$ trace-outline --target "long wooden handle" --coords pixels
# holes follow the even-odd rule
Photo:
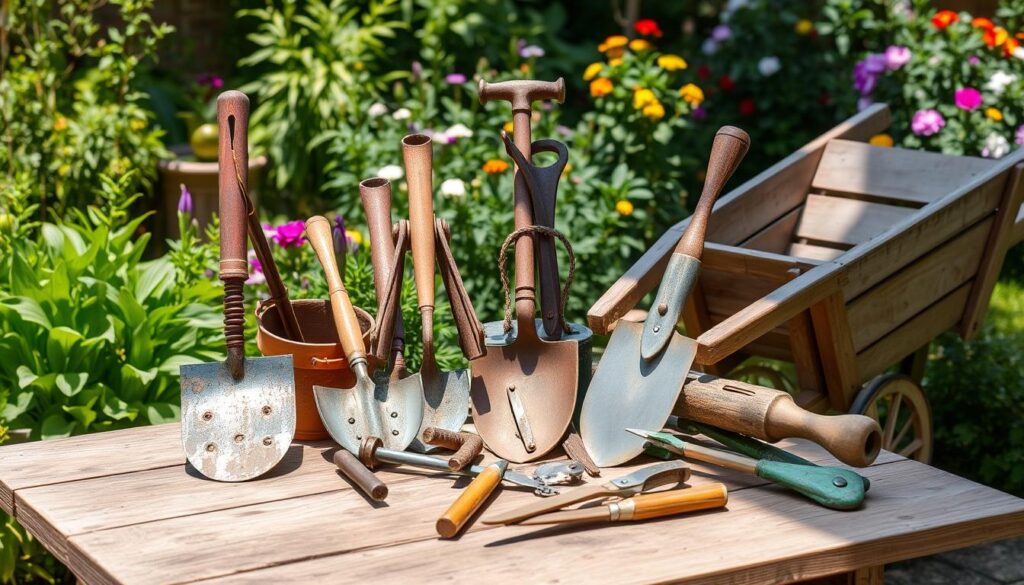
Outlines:
[[[333,455],[333,462],[346,477],[368,496],[375,501],[384,501],[388,494],[388,488],[382,481],[350,452],[344,449],[340,449]]]
[[[643,520],[708,509],[723,507],[728,503],[728,491],[725,485],[720,483],[714,483],[709,485],[638,495],[618,503],[620,508],[631,507],[626,504],[631,501],[632,513],[627,519],[620,516],[620,520]]]
[[[427,135],[413,134],[402,139],[402,146],[409,192],[409,209],[414,275],[419,307],[433,307],[435,302],[435,255],[434,224],[432,200],[432,141]]]
[[[881,441],[880,427],[873,419],[860,415],[844,415],[830,416],[814,414],[799,407],[786,392],[745,383],[702,375],[696,379],[688,380],[674,411],[677,416],[771,442],[790,437],[806,438],[819,444],[841,461],[849,465],[863,467],[870,465],[878,455]]]
[[[404,361],[403,357],[404,341],[404,325],[400,309],[386,313],[381,310],[384,306],[392,279],[392,272],[396,254],[391,209],[391,183],[386,179],[375,177],[360,182],[360,195],[366,216],[370,239],[371,262],[373,266],[375,289],[378,301],[376,354],[379,359],[395,359],[394,375],[400,375]],[[391,338],[390,347],[380,347],[380,341]],[[394,355],[388,356],[389,351]]]
[[[470,483],[442,516],[436,521],[436,529],[439,535],[445,538],[451,538],[458,534],[467,521],[484,503],[496,487],[500,484],[503,473],[497,465],[490,465]]]
[[[337,264],[333,244],[332,228],[329,221],[320,215],[308,219],[305,225],[307,238],[316,254],[323,269],[327,281],[332,310],[332,314],[341,344],[350,365],[366,361],[365,348],[358,320],[346,288],[343,283]]]
[[[248,160],[247,133],[249,110],[249,101],[246,95],[237,91],[226,91],[219,96],[217,102],[219,133],[219,170],[220,258],[219,275],[224,284],[224,326],[227,354],[227,363],[233,379],[240,380],[244,375],[244,283],[248,276],[248,266],[246,258],[246,210],[241,194],[241,188],[234,170],[236,163],[247,169]]]
[[[688,225],[674,252],[700,259],[702,254],[708,220],[715,202],[728,180],[733,174],[749,148],[750,138],[746,132],[733,126],[723,126],[716,134],[712,147],[702,194]]]

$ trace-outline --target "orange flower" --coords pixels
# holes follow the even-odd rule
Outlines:
[[[625,53],[625,47],[615,47],[609,49],[606,53],[606,55],[610,61],[621,60],[621,59]]]
[[[1013,56],[1014,52],[1021,46],[1021,42],[1015,38],[1009,38],[1003,45],[1003,49],[1005,56],[1009,57]]]
[[[613,85],[610,79],[600,77],[591,82],[590,87],[590,92],[593,97],[601,97],[607,95],[613,91]]]
[[[489,159],[483,166],[484,171],[489,174],[499,174],[505,172],[509,167],[508,163],[504,161],[496,159]]]
[[[949,10],[944,10],[935,14],[932,19],[933,25],[938,29],[945,29],[959,18],[956,12]]]
[[[603,53],[604,53],[611,49],[620,48],[624,47],[628,44],[629,40],[626,36],[620,35],[612,35],[614,36],[607,37],[605,41],[598,46],[598,50]]]
[[[985,110],[985,115],[990,119],[996,121],[1001,121],[1005,118],[1002,113],[998,108],[990,107]]]
[[[893,147],[894,143],[892,136],[885,134],[877,134],[869,138],[869,144],[880,147]]]
[[[1007,30],[1002,27],[994,27],[994,28],[987,30],[983,33],[983,41],[990,47],[1002,46],[1007,41],[1009,37]]]
[[[994,27],[994,23],[990,19],[982,17],[977,17],[971,20],[971,25],[976,28],[980,28],[988,30],[992,29]]]

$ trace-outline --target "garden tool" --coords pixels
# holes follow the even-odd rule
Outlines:
[[[649,494],[642,494],[600,506],[554,512],[537,516],[524,520],[519,524],[530,525],[599,522],[638,521],[709,509],[724,507],[728,501],[728,491],[725,485],[720,483],[713,483],[708,485],[670,490]]]
[[[379,438],[370,436],[363,439],[360,445],[358,454],[359,458],[368,468],[373,469],[381,462],[409,466],[452,474],[467,477],[475,477],[487,468],[479,465],[469,465],[459,470],[452,470],[445,459],[428,455],[394,450],[383,448]],[[508,471],[502,476],[502,480],[512,484],[533,489],[535,494],[539,496],[550,496],[557,495],[558,491],[542,482],[517,472]]]
[[[454,431],[460,430],[468,415],[470,396],[470,377],[468,371],[440,372],[434,353],[433,326],[435,295],[435,221],[433,212],[432,167],[432,142],[429,136],[414,134],[403,138],[402,144],[409,194],[409,221],[411,233],[414,275],[422,325],[423,358],[420,372],[423,388],[422,429],[433,427]],[[419,434],[410,448],[420,453],[432,449]]]
[[[854,472],[840,468],[815,466],[764,459],[758,459],[734,452],[711,448],[684,440],[680,437],[663,431],[648,431],[637,429],[625,429],[630,433],[647,440],[652,444],[684,457],[754,475],[795,491],[828,508],[840,510],[847,510],[859,507],[863,502],[865,493],[862,478]]]
[[[483,449],[483,443],[479,436],[473,433],[465,432],[456,432],[434,427],[427,427],[422,433],[423,439],[427,444],[454,451],[447,462],[450,470],[457,471],[469,465],[479,456]]]
[[[546,485],[571,485],[580,482],[584,471],[584,467],[581,463],[571,460],[566,460],[546,463],[539,466],[533,472],[532,477],[542,482]]]
[[[611,497],[624,498],[649,491],[657,487],[672,484],[681,484],[689,478],[691,468],[684,462],[678,460],[652,464],[624,476],[599,485],[595,484],[583,486],[539,502],[529,504],[508,512],[483,519],[483,524],[509,524],[518,523],[528,518],[555,511],[580,502]]]
[[[752,458],[803,465],[814,466],[819,466],[808,460],[762,441],[733,432],[721,429],[710,425],[673,416],[670,416],[666,424],[666,428],[671,428],[682,432],[688,435],[703,435],[723,445],[730,450],[738,452]],[[870,489],[870,481],[867,477],[859,476],[863,483],[865,492]]]
[[[446,511],[436,522],[436,529],[439,535],[445,538],[452,538],[458,534],[468,521],[482,506],[501,482],[502,478],[507,471],[509,463],[505,460],[500,460],[489,465],[475,477]]]
[[[586,395],[581,413],[581,434],[588,451],[599,466],[615,466],[633,458],[643,450],[643,441],[625,431],[625,427],[662,429],[678,397],[696,353],[697,342],[677,333],[676,327],[682,307],[696,281],[699,270],[707,221],[715,200],[743,157],[749,145],[749,135],[737,128],[726,126],[717,131],[712,148],[702,195],[686,229],[669,260],[653,306],[644,323],[618,321]]]
[[[360,195],[366,216],[371,245],[370,249],[373,268],[375,289],[378,302],[377,320],[378,328],[375,337],[376,346],[370,349],[381,360],[389,363],[389,372],[392,382],[407,376],[404,358],[404,326],[399,302],[395,310],[387,310],[385,305],[397,255],[391,216],[391,184],[387,179],[376,177],[364,180],[360,184]]]
[[[249,100],[242,92],[228,91],[218,97],[218,119],[221,139],[219,149],[220,172],[219,177],[220,242],[221,249],[220,277],[224,284],[224,319],[227,354],[225,362],[180,366],[182,443],[188,461],[204,476],[221,481],[242,481],[258,477],[272,468],[283,458],[291,443],[296,423],[293,361],[291,355],[254,358],[244,358],[244,283],[248,277],[246,254],[246,208],[240,191],[244,188],[244,177],[230,171],[229,160],[240,168],[248,168],[247,133]]]
[[[515,162],[519,172],[524,178],[530,196],[534,224],[554,230],[556,200],[558,184],[568,161],[568,149],[565,144],[554,140],[540,140],[532,143],[531,152],[552,152],[557,154],[557,161],[548,167],[538,167],[528,161],[506,132],[502,130],[501,134],[507,153]],[[585,390],[589,385],[592,372],[592,330],[578,323],[566,323],[564,316],[567,291],[574,272],[572,264],[565,294],[554,298],[558,303],[552,306],[546,298],[542,298],[543,319],[545,332],[543,339],[573,341],[579,347],[577,395],[573,422],[578,429],[579,415],[585,394]],[[542,296],[545,291],[551,290],[558,294],[559,282],[554,238],[542,234],[537,241],[539,271]],[[555,326],[549,325],[549,314],[554,316]]]
[[[331,226],[326,218],[317,215],[306,222],[306,235],[322,266],[327,280],[333,317],[348,365],[355,377],[355,387],[342,389],[317,386],[313,388],[318,410],[325,427],[333,439],[350,452],[357,453],[362,438],[368,436],[380,437],[388,447],[400,450],[405,449],[417,435],[422,417],[422,389],[419,376],[415,375],[395,382],[379,379],[376,385],[371,378],[364,344],[354,309],[339,273],[333,247]]]
[[[375,501],[384,501],[388,494],[388,487],[353,454],[345,449],[340,449],[333,455],[333,461],[341,473],[365,494]]]
[[[544,340],[538,334],[538,324],[534,318],[535,311],[533,235],[538,233],[566,240],[562,234],[541,226],[535,226],[529,191],[523,172],[517,172],[515,182],[515,231],[505,240],[499,261],[503,282],[506,286],[506,318],[502,324],[490,323],[485,326],[487,353],[474,363],[471,395],[474,425],[487,446],[499,456],[514,462],[530,461],[540,458],[557,445],[565,435],[573,416],[580,376],[580,343],[570,339]],[[495,99],[511,101],[513,112],[513,133],[516,146],[528,162],[531,155],[530,119],[532,101],[564,98],[564,81],[560,79],[554,83],[525,80],[516,80],[490,84],[481,80],[479,88],[481,104]],[[515,324],[509,306],[507,279],[504,273],[505,251],[515,242]]]

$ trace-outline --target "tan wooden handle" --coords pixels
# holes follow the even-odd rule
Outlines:
[[[434,223],[432,200],[432,142],[429,136],[414,133],[402,139],[402,144],[409,194],[409,213],[415,284],[420,307],[433,307],[435,302],[435,256]]]
[[[870,466],[876,458],[881,447],[881,431],[878,422],[866,416],[850,414],[831,416],[815,414],[799,407],[788,394],[775,401],[768,412],[766,423],[767,439],[772,442],[785,438],[804,438],[819,444],[841,461],[849,465],[860,467]]]
[[[700,260],[702,254],[708,220],[717,198],[745,155],[750,145],[749,135],[741,129],[731,126],[723,126],[716,134],[711,151],[702,194],[688,225],[675,249],[675,253],[684,254]]]
[[[350,452],[344,449],[340,449],[333,455],[333,462],[346,477],[368,496],[375,501],[384,501],[388,494],[388,488],[382,481]]]
[[[639,495],[618,503],[621,509],[628,502],[632,502],[633,511],[630,518],[619,518],[623,520],[643,520],[708,509],[723,507],[728,503],[728,491],[725,485],[718,483],[708,485]]]
[[[489,466],[482,472],[467,486],[456,500],[436,522],[436,529],[439,535],[445,538],[451,538],[458,534],[467,521],[482,505],[501,481],[502,473],[493,466]]]
[[[357,317],[347,291],[343,283],[337,264],[333,243],[332,227],[327,219],[321,216],[314,216],[305,223],[307,239],[315,252],[323,269],[327,282],[335,326],[344,352],[350,365],[366,361],[365,347]]]

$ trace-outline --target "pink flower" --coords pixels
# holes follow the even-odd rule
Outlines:
[[[300,220],[296,220],[288,222],[277,227],[274,235],[274,239],[277,244],[284,248],[295,246],[302,246],[304,242],[303,231],[304,233],[304,223]]]
[[[982,105],[982,95],[977,89],[968,87],[958,89],[955,93],[955,103],[958,108],[968,111],[973,111]]]
[[[1024,124],[1023,126],[1018,127],[1015,133],[1015,138],[1014,142],[1018,145],[1024,145]]]
[[[732,37],[732,32],[729,26],[724,24],[720,24],[712,29],[711,37],[714,41],[719,42],[723,42],[727,40]]]
[[[924,109],[915,113],[911,122],[911,129],[915,135],[924,136],[930,136],[939,132],[945,125],[945,121],[941,114],[935,109]]]
[[[886,69],[890,71],[896,71],[909,62],[911,58],[911,52],[908,47],[896,46],[894,45],[887,48],[884,55]]]
[[[453,85],[460,85],[466,83],[467,79],[466,75],[457,72],[455,73],[451,73],[446,76],[446,83]]]

